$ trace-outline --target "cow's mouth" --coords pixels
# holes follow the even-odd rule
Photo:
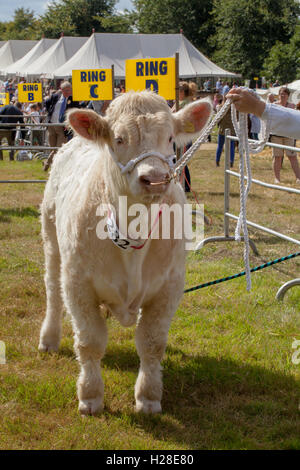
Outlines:
[[[166,180],[158,182],[150,182],[149,184],[152,186],[156,186],[169,184],[171,180],[170,176],[169,178],[166,179]]]
[[[140,182],[142,186],[147,190],[145,191],[154,192],[161,192],[165,191],[168,184],[170,183],[171,179],[169,175],[167,175],[163,178],[153,178],[146,176],[141,176],[140,178]]]

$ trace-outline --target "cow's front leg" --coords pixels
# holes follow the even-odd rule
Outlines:
[[[136,333],[136,343],[138,354],[140,358],[140,367],[138,376],[135,387],[136,412],[157,413],[161,412],[162,385],[161,362],[166,347],[169,328],[172,318],[175,312],[181,296],[173,293],[173,297],[166,298],[166,291],[161,297],[157,299],[152,303],[143,307],[141,316],[139,318]]]
[[[42,211],[42,233],[44,242],[45,264],[46,268],[45,277],[45,282],[47,301],[46,315],[41,330],[40,335],[39,350],[44,352],[57,351],[59,347],[61,335],[61,317],[63,304],[62,303],[60,277],[60,271],[61,263],[55,225],[52,219],[47,214],[45,210]]]
[[[71,315],[75,337],[75,350],[81,368],[80,375],[77,382],[77,391],[79,402],[79,412],[84,415],[94,415],[103,410],[104,384],[101,376],[100,361],[105,352],[107,340],[107,332],[106,321],[101,315],[97,300],[93,291],[89,286],[67,282],[71,286],[64,285],[64,295],[66,307]]]

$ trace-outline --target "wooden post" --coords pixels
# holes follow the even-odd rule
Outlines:
[[[175,76],[176,74],[175,81],[175,108],[177,112],[179,109],[179,55],[178,51],[175,55]]]
[[[179,54],[180,53],[176,52],[175,57],[175,107],[176,113],[179,109]],[[178,148],[176,145],[176,160],[178,161],[181,155],[181,151],[179,146]]]
[[[112,100],[113,100],[115,96],[114,95],[114,89],[115,91],[114,82],[114,66],[112,63],[111,67],[112,75]]]

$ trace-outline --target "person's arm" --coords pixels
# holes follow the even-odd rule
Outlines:
[[[251,113],[261,118],[262,120],[269,121],[270,127],[270,132],[276,135],[282,135],[296,139],[300,139],[300,111],[274,104],[266,103],[260,99],[254,94],[243,88],[236,88],[231,90],[227,95],[227,98],[231,98],[238,111],[245,113]]]
[[[264,111],[261,116],[261,119],[266,120],[270,122],[270,132],[276,135],[280,135],[288,137],[295,139],[300,139],[300,111],[290,108],[289,108],[274,104],[270,104],[266,103]]]
[[[241,88],[233,88],[227,93],[226,99],[230,98],[235,105],[238,111],[244,113],[251,113],[256,115],[261,118],[265,108],[265,102],[261,100],[253,93],[245,89]]]
[[[50,96],[45,99],[45,107],[47,112],[49,112],[49,110],[51,106],[53,99],[53,95]]]

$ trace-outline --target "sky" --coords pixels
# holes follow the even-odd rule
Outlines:
[[[48,0],[0,0],[0,22],[12,20],[14,12],[14,10],[21,7],[25,8],[29,8],[35,12],[36,16],[44,13],[46,8],[47,4],[52,2]],[[132,5],[131,0],[119,0],[116,6],[118,10],[122,10],[126,8],[130,9]]]

